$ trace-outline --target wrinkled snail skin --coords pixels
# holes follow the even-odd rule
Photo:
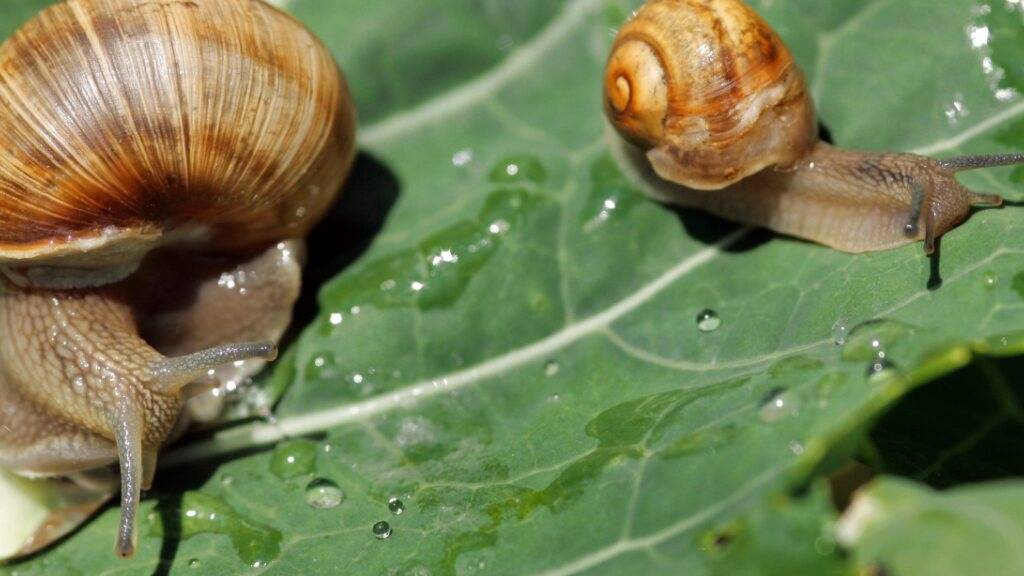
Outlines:
[[[259,0],[69,0],[46,9],[0,46],[0,299],[0,465],[25,475],[65,475],[120,464],[122,517],[115,548],[119,556],[133,555],[139,492],[152,482],[159,448],[197,416],[191,409],[219,380],[245,378],[274,357],[298,295],[305,236],[332,204],[355,159],[355,113],[345,80],[328,49],[295,19]]]
[[[923,240],[926,253],[933,253],[936,239],[965,220],[974,206],[999,206],[1003,200],[997,195],[974,193],[959,184],[954,175],[961,170],[1024,163],[1024,154],[976,156],[939,160],[913,154],[848,151],[819,142],[813,105],[803,75],[786,46],[765,21],[740,0],[650,0],[620,29],[607,62],[604,84],[605,115],[621,137],[644,156],[639,161],[670,186],[654,183],[649,192],[660,200],[707,211],[723,217],[851,252],[883,250]]]

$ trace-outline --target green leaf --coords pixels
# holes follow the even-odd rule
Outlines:
[[[837,533],[842,544],[851,550],[856,563],[862,567],[874,567],[894,576],[926,574],[932,576],[972,574],[1015,575],[1024,572],[1024,553],[1019,545],[1024,535],[1024,485],[1020,481],[971,485],[942,492],[936,492],[907,480],[884,478],[873,483],[859,495],[838,524]]]
[[[725,576],[741,575],[752,576],[790,576],[796,574],[823,576],[835,576],[848,574],[845,561],[841,558],[835,538],[832,506],[824,486],[819,484],[805,496],[798,498],[781,495],[769,499],[749,513],[724,525],[706,532],[701,538],[702,548],[712,557],[710,574]]]
[[[712,573],[718,558],[704,546],[707,532],[750,517],[852,454],[878,417],[915,387],[967,364],[975,352],[1006,355],[1024,352],[1024,304],[1011,279],[1024,269],[1024,226],[1016,208],[979,212],[943,240],[940,289],[928,289],[932,268],[918,246],[857,256],[733,226],[699,213],[674,211],[649,200],[612,157],[601,107],[600,79],[612,32],[638,3],[623,0],[487,1],[394,0],[374,3],[297,0],[290,7],[320,32],[348,71],[362,114],[360,165],[327,229],[314,236],[312,278],[334,276],[320,291],[320,309],[272,380],[290,384],[271,422],[246,423],[190,442],[165,455],[156,493],[146,502],[139,555],[121,562],[110,551],[118,511],[111,509],[49,553],[14,568],[20,574],[146,572],[209,574],[241,572],[252,563],[271,574],[527,574]],[[1010,14],[980,14],[972,1],[799,0],[754,3],[789,42],[812,83],[823,121],[839,145],[948,155],[1022,148],[1024,102],[999,90],[1020,88],[1009,73],[994,81],[995,70],[1016,65],[1004,47],[973,45],[968,30],[999,16],[1014,31]],[[799,527],[829,520],[824,508],[752,522],[751,542],[765,542],[771,531],[790,534],[805,551],[812,533]],[[334,243],[369,214],[386,223],[354,265],[339,271]],[[970,173],[963,182],[986,191],[1021,198],[1007,169]],[[328,480],[345,494],[335,508],[310,506],[307,487]],[[708,309],[721,320],[718,329],[701,331],[696,317]],[[880,347],[894,368],[868,376]],[[313,439],[254,454],[294,435]],[[833,327],[850,329],[845,348],[834,344]],[[302,470],[276,474],[290,458],[304,462]],[[747,554],[755,558],[775,545],[750,545]],[[391,497],[404,502],[401,516],[389,511]],[[205,513],[227,520],[189,523]],[[908,40],[908,22],[923,32]]]

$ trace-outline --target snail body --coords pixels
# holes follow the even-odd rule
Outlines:
[[[122,557],[133,554],[138,493],[152,481],[159,448],[188,424],[188,399],[217,386],[219,380],[251,374],[274,356],[298,295],[304,238],[331,205],[354,160],[355,114],[344,78],[326,47],[295,19],[259,0],[68,0],[45,10],[0,46],[0,242],[0,465],[27,475],[66,475],[119,462],[121,475],[122,521],[115,548]]]
[[[913,154],[847,151],[819,141],[813,103],[801,71],[786,46],[768,24],[741,0],[650,0],[619,30],[606,67],[604,86],[606,115],[617,132],[639,153],[662,183],[655,183],[653,194],[660,200],[708,211],[723,217],[852,252],[883,250],[923,240],[927,254],[933,252],[936,239],[965,220],[974,206],[999,206],[1000,196],[972,192],[955,181],[957,171],[1024,162],[1024,154],[976,156],[939,160]]]

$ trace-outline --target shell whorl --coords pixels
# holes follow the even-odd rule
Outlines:
[[[345,80],[328,50],[295,19],[259,0],[69,0],[45,10],[0,47],[0,264],[32,265],[39,262],[72,267],[130,266],[153,247],[185,238],[202,238],[218,251],[244,250],[286,238],[304,236],[331,204],[349,170],[354,156],[355,118]]]
[[[781,39],[756,13],[739,0],[649,0],[620,31],[613,46],[605,77],[605,108],[611,122],[623,136],[646,151],[659,176],[696,189],[718,189],[772,165],[789,165],[807,153],[817,140],[814,110],[801,72]]]

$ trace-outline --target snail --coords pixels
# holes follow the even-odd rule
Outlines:
[[[114,551],[124,558],[133,555],[140,490],[152,484],[159,449],[190,420],[189,398],[214,388],[219,380],[250,374],[276,355],[276,344],[288,324],[298,292],[304,238],[332,204],[354,161],[355,113],[344,76],[326,47],[296,19],[260,0],[68,0],[45,9],[0,47],[0,308],[0,466],[25,475],[76,475],[119,464],[122,512]]]
[[[974,192],[959,184],[954,175],[963,170],[1024,163],[1024,153],[970,156],[941,160],[913,154],[842,150],[819,140],[813,103],[803,75],[786,46],[764,20],[741,0],[648,0],[618,32],[605,68],[604,105],[607,118],[621,137],[646,157],[650,169],[663,180],[651,194],[661,201],[702,209],[725,218],[854,253],[887,249],[923,240],[926,254],[934,253],[936,239],[965,221],[974,206],[1001,206],[1001,196]]]

